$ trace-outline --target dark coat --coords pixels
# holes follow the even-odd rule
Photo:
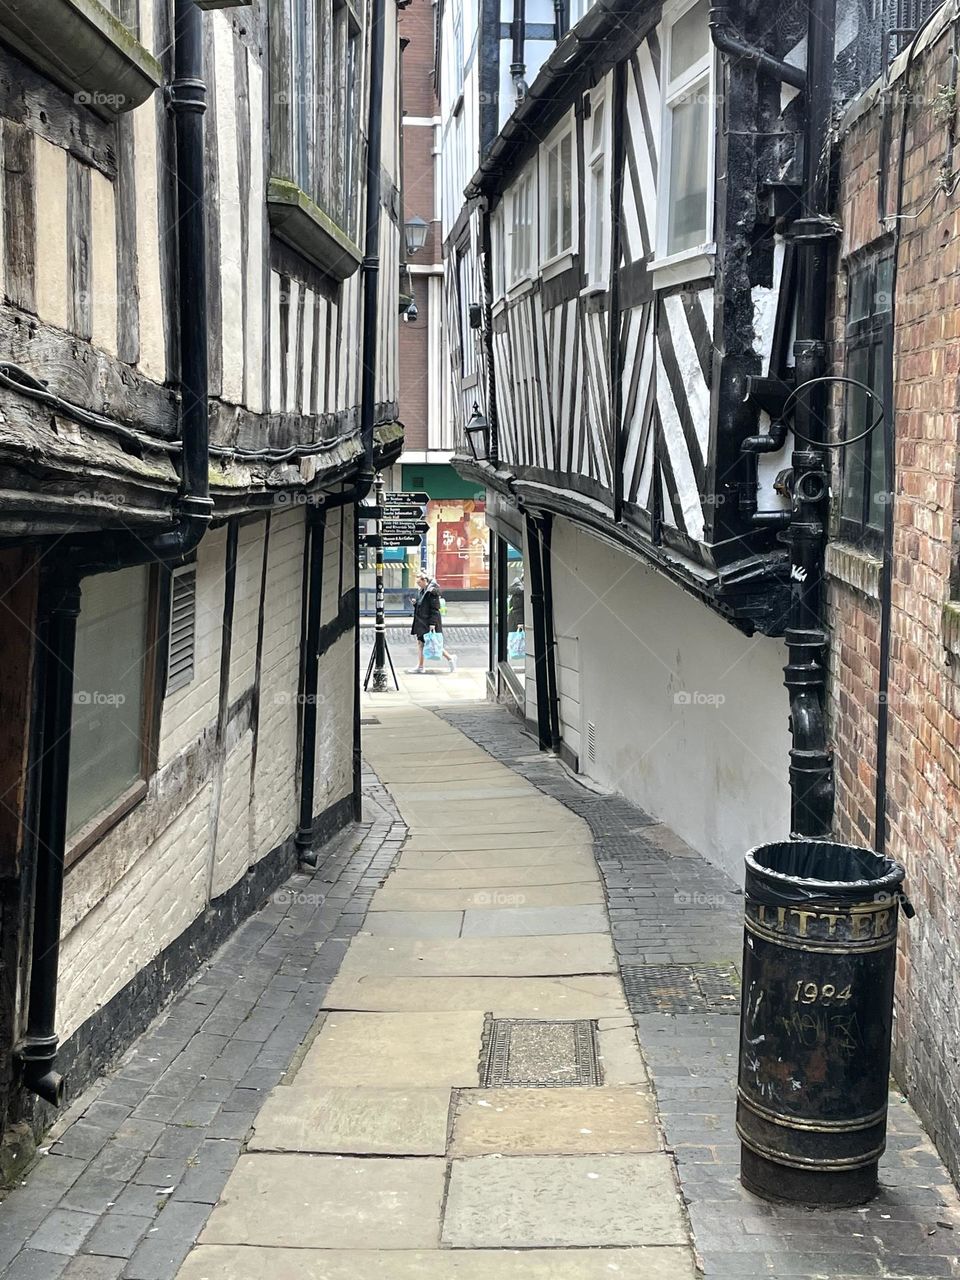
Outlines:
[[[432,628],[438,633],[442,633],[442,620],[440,608],[440,592],[436,581],[431,581],[424,590],[419,592],[415,603],[411,634],[420,639]]]

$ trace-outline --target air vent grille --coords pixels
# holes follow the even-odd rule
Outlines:
[[[596,727],[594,722],[588,720],[586,728],[586,747],[587,757],[590,762],[595,763],[596,759]]]
[[[168,695],[184,687],[192,681],[194,674],[196,628],[196,565],[188,565],[174,570],[172,578],[169,644],[166,691]]]

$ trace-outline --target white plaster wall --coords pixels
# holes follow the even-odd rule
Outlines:
[[[705,856],[742,882],[742,855],[754,843],[787,836],[789,823],[787,696],[782,684],[783,642],[765,637],[747,638],[691,596],[639,561],[558,518],[553,529],[553,572],[555,627],[569,663],[574,637],[579,645],[579,712],[584,735],[589,720],[596,725],[596,761],[587,761],[585,743],[580,754],[580,769],[606,787],[617,790],[668,825]],[[564,733],[574,751],[582,747],[564,719]],[[529,701],[535,682],[526,681]],[[528,717],[536,715],[528,700]]]
[[[189,794],[176,795],[176,780],[166,783],[168,803],[154,806],[159,816],[147,823],[139,805],[68,871],[65,881],[58,1033],[65,1039],[193,922],[209,902],[233,886],[248,869],[294,832],[297,819],[297,701],[299,673],[305,509],[297,506],[272,518],[267,565],[259,731],[255,768],[252,729],[229,733],[223,764]],[[214,737],[217,719],[224,596],[225,529],[207,534],[198,551],[196,675],[191,683],[167,698],[161,714],[160,768]],[[353,708],[353,634],[348,632],[321,661],[316,808],[318,813],[350,791],[352,782]],[[253,683],[265,521],[259,520],[240,526],[229,695],[231,704]],[[326,537],[324,623],[335,617],[342,542],[346,590],[353,582],[353,544],[350,512],[343,521],[331,514]]]

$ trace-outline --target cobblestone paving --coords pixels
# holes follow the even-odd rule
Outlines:
[[[750,1195],[739,1185],[739,1146],[734,1127],[738,1019],[721,1013],[644,1014],[634,1016],[641,1046],[652,1075],[667,1141],[674,1152],[703,1271],[717,1280],[891,1278],[960,1277],[960,1204],[949,1177],[911,1107],[899,1093],[892,1092],[887,1151],[881,1163],[881,1196],[859,1210],[815,1211],[767,1204]],[[585,819],[592,831],[621,967],[635,965],[738,963],[742,945],[742,890],[643,811],[617,796],[598,795],[581,786],[552,758],[541,753],[516,719],[503,709],[477,705],[440,709],[436,712],[492,755]]]
[[[109,1075],[78,1099],[51,1130],[45,1154],[0,1205],[0,1276],[14,1280],[172,1280],[218,1198],[264,1099],[284,1074],[317,1019],[319,1008],[352,937],[357,934],[372,896],[397,856],[405,832],[390,798],[371,772],[364,777],[364,824],[350,828],[328,846],[315,873],[295,873],[261,911],[246,921]]]

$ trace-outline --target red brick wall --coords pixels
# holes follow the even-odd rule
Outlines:
[[[905,92],[908,106],[902,209],[909,217],[901,219],[894,336],[895,488],[888,757],[887,853],[905,864],[918,918],[902,922],[896,1005],[895,1068],[955,1175],[960,1173],[960,741],[960,674],[944,606],[955,595],[958,441],[958,372],[960,368],[960,216],[956,198],[936,189],[943,165],[951,175],[960,163],[960,149],[948,156],[949,123],[956,105],[945,103],[941,87],[950,84],[951,36],[946,31],[916,58]],[[875,571],[835,544],[830,560],[847,578],[861,574],[866,591],[833,578],[828,587],[828,613],[832,630],[831,715],[838,784],[836,821],[839,836],[861,843],[873,842],[880,623]],[[883,236],[877,209],[877,172],[888,172],[888,209],[893,210],[902,103],[895,107],[888,151],[880,155],[880,103],[875,101],[841,139],[839,218],[843,225],[844,258]],[[834,334],[836,372],[843,372],[844,270],[839,271]]]

